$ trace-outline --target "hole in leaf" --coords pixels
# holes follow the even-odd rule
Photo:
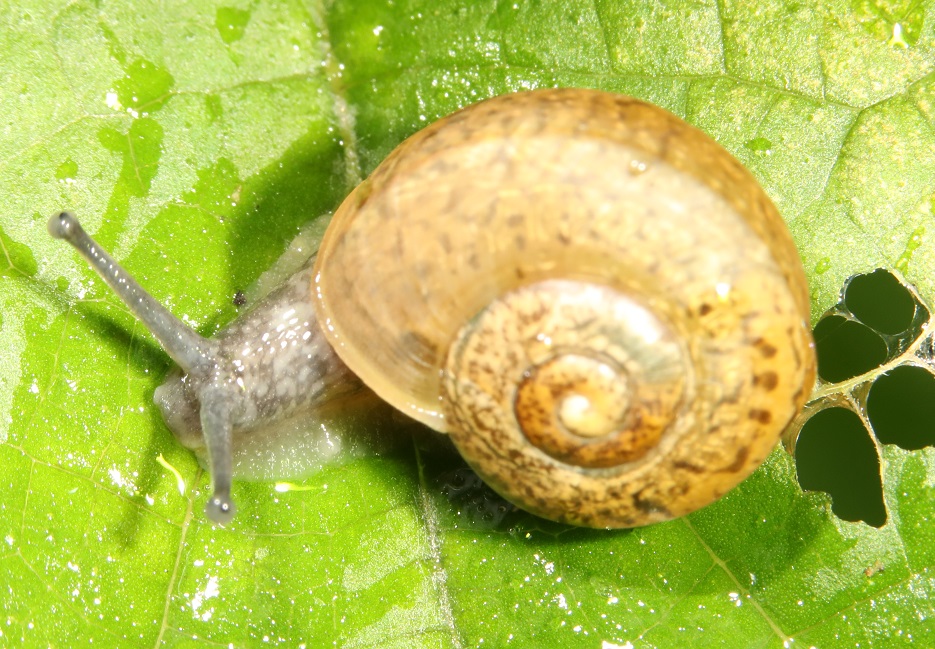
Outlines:
[[[828,492],[832,499],[832,511],[839,518],[850,521],[863,521],[875,527],[881,527],[886,521],[886,512],[883,497],[879,458],[876,447],[860,419],[853,411],[845,408],[827,408],[814,415],[804,426],[796,443],[795,456],[798,479],[802,489]]]
[[[868,397],[868,416],[878,440],[885,444],[895,444],[906,450],[916,450],[929,446],[935,446],[935,422],[932,417],[932,405],[935,401],[935,377],[925,368],[914,366],[901,366],[880,377],[874,382]]]
[[[855,276],[847,286],[844,303],[850,312],[866,325],[882,333],[895,335],[906,331],[912,323],[917,305],[911,293],[895,276],[882,268],[871,273]]]
[[[824,317],[814,328],[819,377],[828,382],[839,382],[858,376],[883,364],[887,359],[888,350],[885,342],[879,335],[862,323],[837,315]]]

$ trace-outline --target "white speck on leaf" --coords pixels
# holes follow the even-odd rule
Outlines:
[[[219,595],[218,580],[217,576],[208,576],[207,582],[203,590],[195,593],[190,603],[194,618],[204,621],[208,621],[212,616],[214,611],[213,607],[202,612],[201,608],[205,601]]]

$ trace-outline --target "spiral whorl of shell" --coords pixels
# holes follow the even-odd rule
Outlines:
[[[421,131],[402,144],[338,209],[318,257],[314,288],[326,333],[342,359],[380,396],[404,412],[451,436],[467,460],[493,488],[525,509],[551,519],[595,527],[628,527],[669,519],[708,504],[736,485],[762,462],[809,393],[814,377],[805,280],[793,242],[776,210],[751,175],[712,139],[662,109],[628,97],[587,90],[544,90],[503,96],[469,107]]]

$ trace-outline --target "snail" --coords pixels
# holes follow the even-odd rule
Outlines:
[[[168,424],[183,446],[206,449],[213,484],[205,515],[221,524],[233,517],[231,448],[276,421],[315,414],[361,390],[370,390],[401,412],[449,436],[472,468],[499,494],[525,510],[556,521],[597,528],[637,527],[686,514],[717,500],[764,461],[813,388],[815,367],[806,281],[796,248],[778,212],[749,172],[708,136],[659,107],[628,97],[593,90],[547,89],[504,95],[469,106],[423,129],[398,146],[343,202],[329,225],[317,254],[278,289],[210,340],[197,335],[148,295],[64,212],[50,218],[49,232],[75,246],[147,326],[179,367],[154,394]]]

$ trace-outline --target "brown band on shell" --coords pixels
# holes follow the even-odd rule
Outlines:
[[[497,407],[515,418],[515,426],[535,448],[566,465],[591,468],[616,467],[638,460],[655,447],[670,424],[679,416],[683,397],[693,372],[676,333],[641,303],[608,287],[564,280],[552,280],[525,286],[501,296],[467,326],[453,346],[446,373],[497,397]],[[653,340],[653,358],[647,362],[645,348],[647,339]]]
[[[611,358],[588,351],[571,350],[562,352],[527,371],[517,390],[514,409],[519,426],[528,440],[535,446],[555,458],[571,465],[586,467],[611,467],[638,460],[654,447],[676,414],[682,388],[680,378],[661,390],[659,385],[652,395],[645,385],[641,390],[637,379],[629,381],[623,367]]]

